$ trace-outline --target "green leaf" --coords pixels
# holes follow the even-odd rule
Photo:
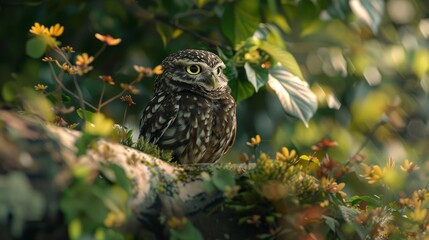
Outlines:
[[[95,114],[96,113],[92,112],[85,110],[85,113],[86,121],[90,122],[94,122],[93,121]],[[79,107],[76,111],[76,112],[81,119],[83,119],[83,110],[80,108]]]
[[[307,127],[309,119],[313,116],[317,109],[317,98],[315,94],[310,90],[309,86],[306,82],[302,81],[296,76],[291,73],[283,67],[277,66],[269,70],[269,75],[268,86],[274,91],[278,98],[284,110],[289,114],[301,120]]]
[[[261,41],[259,48],[264,51],[268,53],[272,58],[278,62],[291,73],[299,78],[304,82],[304,78],[302,74],[298,64],[292,54],[285,50],[277,46],[272,44],[265,41]]]
[[[349,1],[350,7],[357,18],[361,21],[368,25],[374,33],[377,33],[380,24],[384,14],[385,4],[384,0],[356,0],[352,1]]]
[[[266,24],[260,23],[259,26],[258,30],[254,33],[253,38],[257,38],[256,39],[265,41],[269,43],[277,46],[281,48],[285,48],[284,41],[282,34],[278,28],[275,25],[271,24]]]
[[[346,20],[347,18],[347,17],[351,11],[349,4],[349,0],[334,0],[330,7],[329,5],[327,10],[330,16],[334,18],[338,18],[342,20]]]
[[[268,80],[268,69],[264,69],[259,67],[252,67],[252,65],[250,63],[246,62],[244,66],[247,76],[248,80],[253,86],[256,92],[263,86],[265,85]]]
[[[229,85],[231,89],[231,95],[233,96],[237,103],[253,95],[254,91],[255,91],[253,86],[252,85],[249,81],[241,80],[239,78],[235,78],[229,81]]]
[[[193,225],[191,221],[188,220],[184,228],[182,229],[170,229],[170,240],[190,240],[188,239],[197,240],[202,240],[204,239],[200,231]]]
[[[216,191],[216,186],[214,185],[212,181],[204,181],[203,184],[205,191],[205,192],[210,193],[212,193],[215,189]]]
[[[358,204],[363,201],[368,203],[370,205],[376,207],[381,206],[380,201],[372,197],[368,196],[360,196],[356,195],[356,196],[351,197],[345,202],[353,204],[354,205]]]
[[[166,46],[170,38],[171,34],[173,31],[173,29],[169,26],[163,23],[156,23],[156,30],[160,36],[162,40],[164,47]]]
[[[3,85],[2,92],[3,99],[7,102],[9,102],[13,101],[17,98],[18,94],[22,88],[19,85],[17,82],[9,81]]]
[[[226,37],[232,42],[234,46],[240,43],[253,35],[258,26],[260,22],[259,11],[259,6],[258,1],[239,0],[228,6],[228,4],[226,8],[222,17],[221,27]]]
[[[222,191],[224,191],[226,190],[226,186],[230,186],[231,187],[235,186],[235,179],[234,175],[231,170],[225,169],[222,169],[214,171],[212,178],[212,181],[216,188]]]
[[[26,44],[26,51],[27,55],[33,58],[39,58],[43,55],[47,48],[47,44],[45,40],[41,37],[36,37],[28,40]]]

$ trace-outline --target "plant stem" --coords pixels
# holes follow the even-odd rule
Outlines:
[[[353,154],[345,164],[345,166],[348,166],[351,162],[351,161],[357,157],[360,153],[368,144],[375,133],[378,129],[380,127],[386,123],[387,123],[387,119],[384,115],[374,126],[371,130],[367,135],[364,141],[359,147],[357,151]]]
[[[94,56],[94,60],[99,57],[99,56],[106,48],[107,44],[105,42],[102,46]]]
[[[124,113],[122,124],[122,126],[125,126],[125,121],[127,113],[128,106],[126,106]]]
[[[101,94],[98,105],[97,112],[100,112],[101,108],[102,100],[104,96],[106,84],[107,83],[103,82],[103,86]]]
[[[75,98],[79,100],[79,96],[78,96],[74,93],[65,87],[61,81],[56,74],[54,69],[52,63],[49,63],[51,71],[52,74],[55,81],[59,86],[62,89],[70,95]],[[91,104],[83,100],[84,103],[89,107],[94,110],[97,110],[97,108]]]

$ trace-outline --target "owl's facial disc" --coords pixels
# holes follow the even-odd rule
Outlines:
[[[211,67],[206,64],[202,62],[180,61],[176,63],[177,68],[175,66],[176,73],[173,79],[175,81],[186,83],[192,85],[198,85],[208,91],[212,91],[217,89],[224,88],[227,84],[227,79],[223,73],[225,66],[222,62],[213,67]]]

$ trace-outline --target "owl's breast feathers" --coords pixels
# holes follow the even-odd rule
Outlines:
[[[140,129],[140,136],[146,140],[155,144],[163,149],[172,150],[175,160],[181,163],[192,163],[215,162],[231,147],[235,140],[236,128],[236,122],[235,101],[229,94],[225,94],[223,97],[212,99],[185,90],[174,94],[161,91],[157,92],[144,111]]]

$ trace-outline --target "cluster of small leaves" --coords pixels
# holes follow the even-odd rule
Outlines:
[[[124,170],[119,166],[112,164],[100,166],[98,169],[92,169],[87,166],[77,164],[72,168],[73,175],[73,179],[70,185],[61,196],[60,207],[64,215],[68,226],[68,230],[70,239],[94,238],[97,239],[125,239],[123,235],[119,232],[118,228],[124,224],[130,213],[128,202],[131,191],[131,184]],[[96,238],[101,236],[105,238]]]

